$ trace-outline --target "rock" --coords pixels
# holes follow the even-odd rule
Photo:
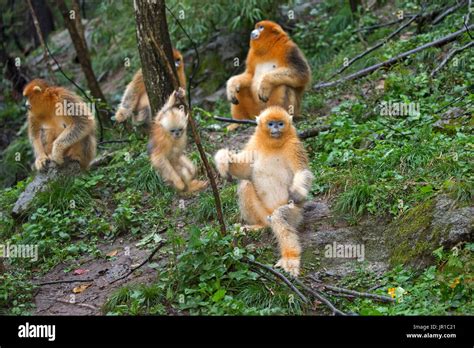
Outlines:
[[[390,253],[390,261],[391,265],[402,264],[410,265],[419,269],[423,268],[435,262],[432,252],[442,246],[446,248],[450,248],[459,243],[472,241],[473,237],[474,211],[474,207],[457,207],[456,202],[452,199],[445,195],[441,195],[419,205],[411,210],[401,218],[392,222],[387,228],[385,232],[385,240]]]
[[[71,176],[75,175],[81,171],[80,164],[76,161],[70,161],[66,160],[62,166],[60,167],[54,165],[50,166],[46,172],[38,172],[32,182],[26,187],[25,191],[21,193],[12,210],[12,217],[18,218],[26,212],[32,200],[34,199],[38,192],[44,191],[48,186],[49,182],[56,179],[61,176]]]

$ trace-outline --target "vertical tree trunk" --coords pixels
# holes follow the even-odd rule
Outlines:
[[[54,17],[48,4],[45,0],[31,0],[31,5],[36,15],[43,38],[46,40],[51,32],[55,29],[54,21]],[[32,26],[33,20],[30,23],[30,31],[33,35],[35,48],[41,44],[41,39],[38,34],[37,30],[33,24]]]
[[[86,79],[88,87],[90,90],[93,97],[100,100],[106,104],[106,99],[102,92],[93,70],[89,52],[84,36],[83,28],[82,26],[80,12],[76,10],[70,11],[67,7],[64,0],[56,0],[56,3],[64,19],[64,23],[69,32],[78,57],[79,62]],[[102,112],[99,116],[104,124],[110,124],[110,120],[108,116],[107,112]],[[81,23],[79,28],[77,23]]]
[[[169,35],[166,17],[166,9],[165,0],[155,0],[151,1],[143,0],[134,0],[134,4],[137,29],[137,38],[140,55],[144,80],[153,115],[164,105],[170,94],[179,87],[175,66],[173,62],[172,48]],[[222,236],[226,233],[226,230],[219,193],[214,175],[201,142],[199,131],[192,114],[192,105],[188,105],[188,117],[189,123],[193,136],[212,188],[216,210],[217,218],[219,222]],[[190,86],[192,81],[188,81]]]
[[[171,65],[172,69],[170,69],[168,62],[173,62],[172,47],[169,35],[166,17],[166,9],[164,0],[153,1],[139,0],[134,0],[135,15],[137,28],[137,39],[145,85],[148,95],[153,115],[162,107],[171,93],[178,88],[177,76],[174,64]],[[162,60],[165,56],[167,61]]]

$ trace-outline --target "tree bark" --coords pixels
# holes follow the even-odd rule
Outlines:
[[[173,62],[172,47],[167,26],[166,13],[166,9],[164,0],[153,1],[139,0],[134,0],[135,15],[137,28],[137,40],[144,80],[150,103],[152,113],[156,114],[165,103],[168,98],[173,91],[178,88],[177,75],[173,64],[168,64],[163,58],[165,56],[168,62]]]
[[[64,23],[70,34],[72,42],[74,46],[83,72],[86,78],[87,84],[93,97],[100,100],[105,103],[107,103],[106,99],[101,89],[93,70],[89,52],[85,38],[81,21],[80,11],[74,10],[74,15],[71,19],[71,13],[66,5],[64,0],[56,0],[56,3],[64,19]],[[110,124],[111,122],[107,112],[101,112],[99,116],[104,124]]]
[[[43,38],[46,40],[51,32],[55,30],[54,17],[48,4],[45,0],[31,0],[31,5],[36,15]],[[34,40],[34,46],[37,47],[41,44],[42,38],[39,37],[38,32],[33,24],[33,19],[30,23],[30,32],[32,33]]]

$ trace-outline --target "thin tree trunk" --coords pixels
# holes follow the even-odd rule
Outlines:
[[[172,47],[169,36],[166,17],[166,6],[164,0],[151,1],[141,0],[134,0],[134,4],[137,29],[137,38],[144,80],[153,115],[163,106],[171,93],[179,86],[175,67],[173,63]],[[187,105],[188,117],[189,123],[193,136],[195,142],[212,188],[216,210],[217,218],[219,222],[221,234],[224,235],[226,230],[220,197],[215,178],[202,144],[198,128],[192,114],[192,105]],[[181,101],[186,104],[185,100]]]
[[[167,62],[173,61],[172,48],[171,42],[169,36],[166,17],[166,9],[164,0],[158,1],[134,0],[135,15],[137,28],[137,39],[145,85],[147,90],[151,108],[153,114],[156,114],[165,103],[168,98],[173,91],[178,88],[177,76],[175,69],[169,69]],[[166,57],[165,62],[162,56]]]
[[[40,38],[36,26],[36,24],[32,25],[30,21],[30,30],[33,35],[35,47],[40,46],[42,39],[47,40],[49,35],[55,28],[54,21],[54,17],[48,4],[45,0],[31,0],[31,6],[34,10],[40,28],[41,34],[43,38]]]
[[[56,0],[56,3],[64,19],[64,23],[69,32],[78,57],[79,62],[86,79],[88,87],[90,90],[93,97],[100,100],[105,103],[107,103],[106,99],[101,89],[93,70],[89,52],[85,39],[80,15],[80,11],[74,10],[70,11],[67,7],[64,0]],[[110,124],[110,119],[107,112],[101,112],[99,116],[104,124]]]
[[[49,79],[54,83],[58,82],[57,81],[51,67],[49,63],[49,54],[47,48],[46,49],[45,39],[43,35],[39,20],[38,19],[35,8],[34,7],[31,0],[27,0],[27,1],[30,11],[34,25],[36,29],[37,36],[41,45],[43,49],[43,58],[47,69],[49,74]]]

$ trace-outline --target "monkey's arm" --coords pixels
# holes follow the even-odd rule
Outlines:
[[[228,100],[235,104],[239,104],[237,97],[237,95],[241,89],[245,88],[249,88],[252,82],[253,75],[249,73],[245,72],[242,74],[234,76],[227,81],[227,96]]]
[[[217,152],[215,156],[215,160],[216,166],[221,176],[226,178],[229,174],[243,180],[247,180],[251,179],[252,170],[251,165],[253,162],[252,156],[253,152],[249,151],[243,151],[237,154],[230,153],[228,149],[222,149]]]
[[[80,141],[88,135],[92,133],[94,128],[93,123],[89,118],[94,116],[90,115],[88,116],[68,116],[73,118],[72,122],[68,125],[56,139],[53,143],[51,158],[53,161],[60,165],[64,162],[64,154],[67,149],[72,145]]]
[[[181,156],[179,159],[181,165],[188,169],[188,170],[193,178],[196,173],[196,169],[194,165],[191,160],[188,159],[185,155],[181,155]]]
[[[28,133],[31,144],[32,144],[35,155],[35,166],[37,170],[42,170],[49,158],[45,151],[44,146],[41,140],[41,125],[36,122],[29,117],[28,129]]]
[[[301,203],[305,201],[311,188],[312,182],[314,177],[309,169],[303,169],[295,172],[293,179],[292,184],[289,189],[289,193],[290,199],[294,201],[297,204]]]
[[[311,76],[311,71],[309,66],[299,49],[294,47],[289,50],[287,58],[288,63],[288,67],[281,67],[267,73],[265,75],[261,81],[258,91],[258,95],[261,100],[265,102],[269,99],[272,90],[275,86],[284,85],[294,88],[303,88],[310,82]]]
[[[141,91],[144,90],[144,85],[142,88],[138,88],[145,83],[143,81],[143,75],[140,69],[135,75],[131,82],[127,86],[124,93],[120,104],[115,116],[117,122],[121,123],[127,120],[132,114],[136,108],[142,94]]]
[[[154,168],[158,171],[165,181],[169,181],[173,183],[173,184],[178,190],[183,191],[186,187],[185,183],[180,176],[175,170],[169,161],[164,155],[160,154],[152,154],[151,159],[152,164]]]

